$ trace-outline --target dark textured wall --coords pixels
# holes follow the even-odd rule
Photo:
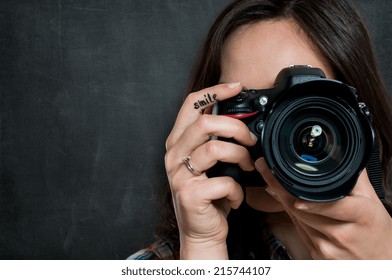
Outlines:
[[[1,1],[0,14],[0,92],[1,96],[0,141],[0,259],[122,259],[153,240],[153,229],[158,213],[155,201],[161,187],[165,182],[163,159],[165,151],[164,144],[182,100],[191,66],[209,25],[214,17],[229,1],[223,0],[162,0],[42,0],[32,1]],[[365,1],[358,1],[369,23],[374,39],[382,71],[388,86],[392,88],[391,50],[392,46],[392,2],[388,0]]]

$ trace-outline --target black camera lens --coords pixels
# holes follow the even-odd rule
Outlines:
[[[293,99],[286,99],[276,107],[268,118],[266,127],[263,136],[263,147],[266,160],[274,174],[285,188],[295,195],[307,200],[318,201],[328,201],[337,199],[347,195],[352,188],[353,170],[358,170],[363,160],[365,152],[364,143],[365,136],[359,119],[355,111],[342,100],[321,96],[312,96],[308,95]]]

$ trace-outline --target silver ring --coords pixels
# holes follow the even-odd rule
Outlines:
[[[183,162],[190,172],[196,176],[198,176],[204,173],[202,172],[201,172],[194,168],[190,161],[191,157],[190,155],[187,156],[182,158],[182,162]]]

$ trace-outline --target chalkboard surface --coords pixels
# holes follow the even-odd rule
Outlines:
[[[173,124],[184,94],[190,69],[209,26],[215,15],[230,1],[224,0],[165,0],[87,0],[29,1],[16,0],[1,2],[0,27],[0,91],[1,95],[0,142],[0,259],[123,259],[154,240],[153,231],[158,215],[156,199],[166,179],[163,163],[165,140]],[[392,47],[392,2],[385,0],[370,1],[358,0],[372,32],[382,71],[388,86],[392,89],[391,51]]]

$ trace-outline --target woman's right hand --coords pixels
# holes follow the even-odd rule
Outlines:
[[[209,169],[219,161],[233,163],[237,163],[243,170],[250,171],[254,169],[254,163],[250,156],[248,150],[243,146],[253,146],[257,141],[257,137],[253,135],[242,121],[224,116],[205,114],[214,103],[237,95],[241,90],[241,86],[240,83],[220,84],[188,95],[180,110],[173,128],[166,142],[165,164],[168,178],[172,193],[174,207],[180,235],[180,253],[182,259],[222,259],[227,258],[226,238],[228,233],[227,216],[231,208],[239,208],[244,196],[240,185],[230,177],[222,177],[208,178],[204,171]],[[183,162],[183,157],[190,156],[189,162],[195,170],[202,171],[201,174],[193,174]],[[233,138],[238,144],[215,140],[210,140],[211,135],[226,138]]]

